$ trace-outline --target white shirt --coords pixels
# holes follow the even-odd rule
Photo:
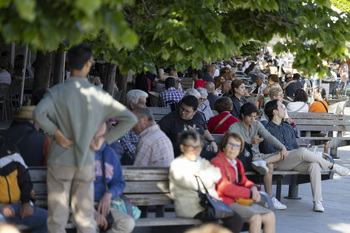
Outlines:
[[[309,112],[309,105],[307,103],[301,102],[292,102],[287,105],[287,112],[305,112],[305,113]]]

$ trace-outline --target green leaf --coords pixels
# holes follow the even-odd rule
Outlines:
[[[21,18],[29,22],[33,22],[36,16],[35,10],[36,4],[35,0],[14,0],[15,4],[18,10],[18,13]]]
[[[94,11],[98,10],[101,4],[101,0],[74,0],[74,3],[77,8],[81,10],[86,14],[89,16],[91,16],[96,12]]]

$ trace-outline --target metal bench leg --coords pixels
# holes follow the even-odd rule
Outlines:
[[[292,175],[291,185],[290,183],[289,187],[288,196],[284,197],[287,199],[295,199],[299,200],[303,198],[298,197],[298,187],[299,187],[297,183],[297,175]]]
[[[280,179],[275,182],[277,183],[276,187],[277,185],[276,190],[276,197],[280,202],[281,200],[281,195],[282,183],[282,179]]]
[[[156,208],[156,217],[164,217],[164,215],[165,209],[163,205],[157,205]]]

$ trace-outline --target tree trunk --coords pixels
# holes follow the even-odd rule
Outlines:
[[[64,77],[65,65],[65,52],[63,51],[59,52],[56,52],[54,55],[54,63],[53,67],[54,71],[53,76],[53,85],[55,85],[63,82]]]
[[[116,73],[116,68],[117,68],[116,64],[111,63],[107,63],[106,62],[104,71],[101,75],[101,81],[103,85],[103,89],[107,91],[109,94],[113,96],[114,92],[114,88]]]
[[[52,52],[44,53],[42,51],[38,51],[36,56],[35,67],[34,65],[35,71],[33,85],[33,93],[37,90],[49,88],[50,84],[52,67],[52,57],[53,53]]]

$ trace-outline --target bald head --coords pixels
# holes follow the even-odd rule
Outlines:
[[[210,82],[206,82],[203,87],[207,90],[208,93],[214,93],[215,89],[214,83]]]

